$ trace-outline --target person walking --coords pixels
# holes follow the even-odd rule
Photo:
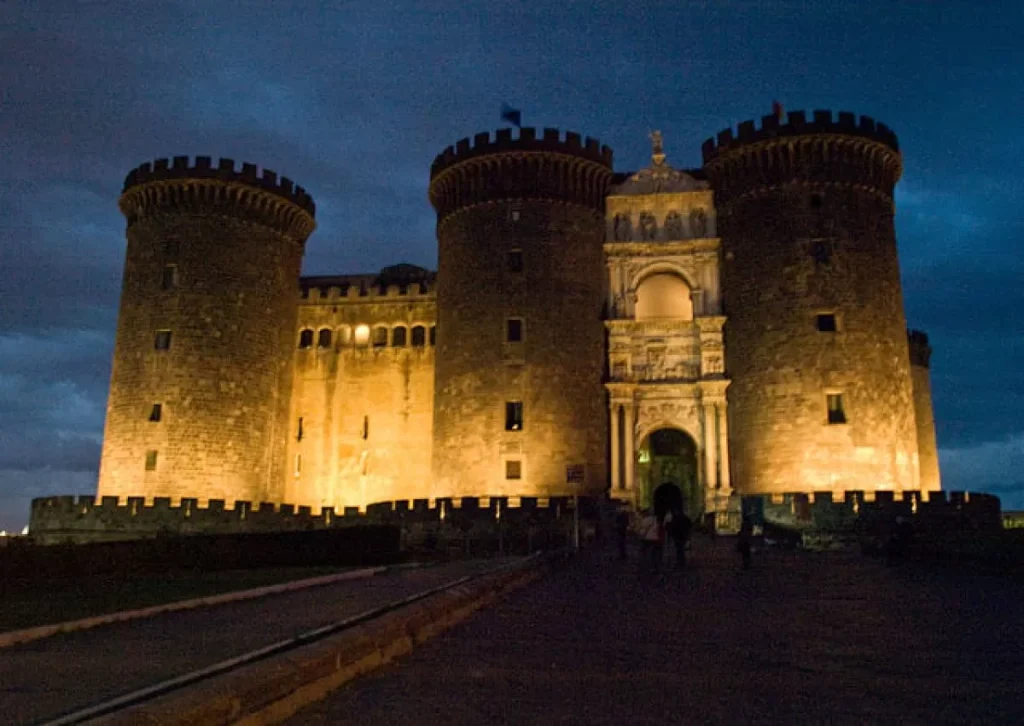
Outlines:
[[[692,531],[692,521],[683,510],[678,510],[672,515],[670,533],[675,547],[676,557],[675,567],[680,570],[685,569],[686,561],[686,551]]]
[[[663,534],[661,525],[652,509],[645,509],[640,522],[640,533],[644,556],[644,561],[653,573],[659,573],[661,566],[663,543]]]
[[[753,529],[752,519],[747,515],[744,515],[737,539],[737,549],[741,557],[742,565],[743,569],[749,569],[751,565],[751,560]]]

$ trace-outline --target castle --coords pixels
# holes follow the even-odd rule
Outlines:
[[[695,516],[724,510],[741,494],[929,491],[940,487],[928,368],[930,350],[924,333],[906,331],[894,229],[893,190],[903,168],[895,134],[870,118],[819,111],[772,115],[725,130],[703,144],[703,168],[683,171],[668,164],[657,131],[650,166],[631,174],[614,171],[611,149],[576,134],[526,128],[479,134],[444,150],[430,166],[429,198],[437,213],[438,271],[400,264],[373,274],[299,277],[304,246],[315,225],[313,200],[299,185],[250,164],[182,157],[145,164],[128,173],[119,206],[127,219],[127,252],[97,496],[289,503],[317,511],[399,500],[488,497],[608,496],[634,507],[649,505],[656,489],[668,483]]]

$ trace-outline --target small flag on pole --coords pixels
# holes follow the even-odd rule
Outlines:
[[[784,115],[784,109],[781,103],[777,100],[773,100],[772,105],[772,114],[776,116],[781,123]]]
[[[506,104],[502,104],[501,111],[501,119],[521,129],[521,111],[510,107]]]

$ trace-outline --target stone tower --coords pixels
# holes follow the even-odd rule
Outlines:
[[[932,353],[927,334],[918,330],[909,330],[908,335],[913,386],[914,405],[920,468],[920,481],[922,490],[937,490],[941,489],[936,433],[930,383],[930,358]]]
[[[594,140],[546,128],[539,139],[534,129],[524,128],[515,139],[508,129],[463,140],[438,156],[431,167],[430,199],[437,212],[438,258],[437,295],[438,316],[433,439],[434,496],[509,495],[543,496],[573,492],[567,481],[567,467],[581,466],[585,482],[579,490],[599,494],[606,486],[606,407],[603,386],[604,200],[612,178],[612,152]]]
[[[314,228],[314,203],[307,193],[288,179],[246,163],[239,172],[228,158],[213,166],[209,157],[177,158],[144,164],[128,174],[119,205],[127,220],[127,250],[100,473],[98,494],[281,501],[285,476],[284,446],[287,438],[300,265],[306,239]]]
[[[845,112],[815,111],[812,117],[793,111],[785,121],[774,115],[740,124],[737,133],[728,128],[703,144],[704,165],[716,196],[723,253],[722,296],[729,320],[725,328],[726,371],[732,380],[729,395],[733,485],[742,493],[876,489],[910,490],[919,488],[918,453],[909,355],[894,231],[893,189],[902,171],[896,136],[883,124]]]

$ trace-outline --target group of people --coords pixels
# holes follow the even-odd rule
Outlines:
[[[641,543],[642,562],[654,573],[660,573],[665,567],[666,553],[674,551],[676,569],[684,569],[686,565],[686,554],[693,528],[693,520],[680,508],[666,511],[660,516],[652,509],[642,510],[635,524],[635,531]],[[748,569],[751,564],[753,529],[751,518],[744,516],[736,541],[736,547],[744,569]],[[616,531],[620,557],[624,560],[627,556],[627,544],[630,528],[630,518],[627,510],[621,510],[616,517]],[[715,538],[715,522],[712,514],[708,522],[708,529],[711,539]]]

